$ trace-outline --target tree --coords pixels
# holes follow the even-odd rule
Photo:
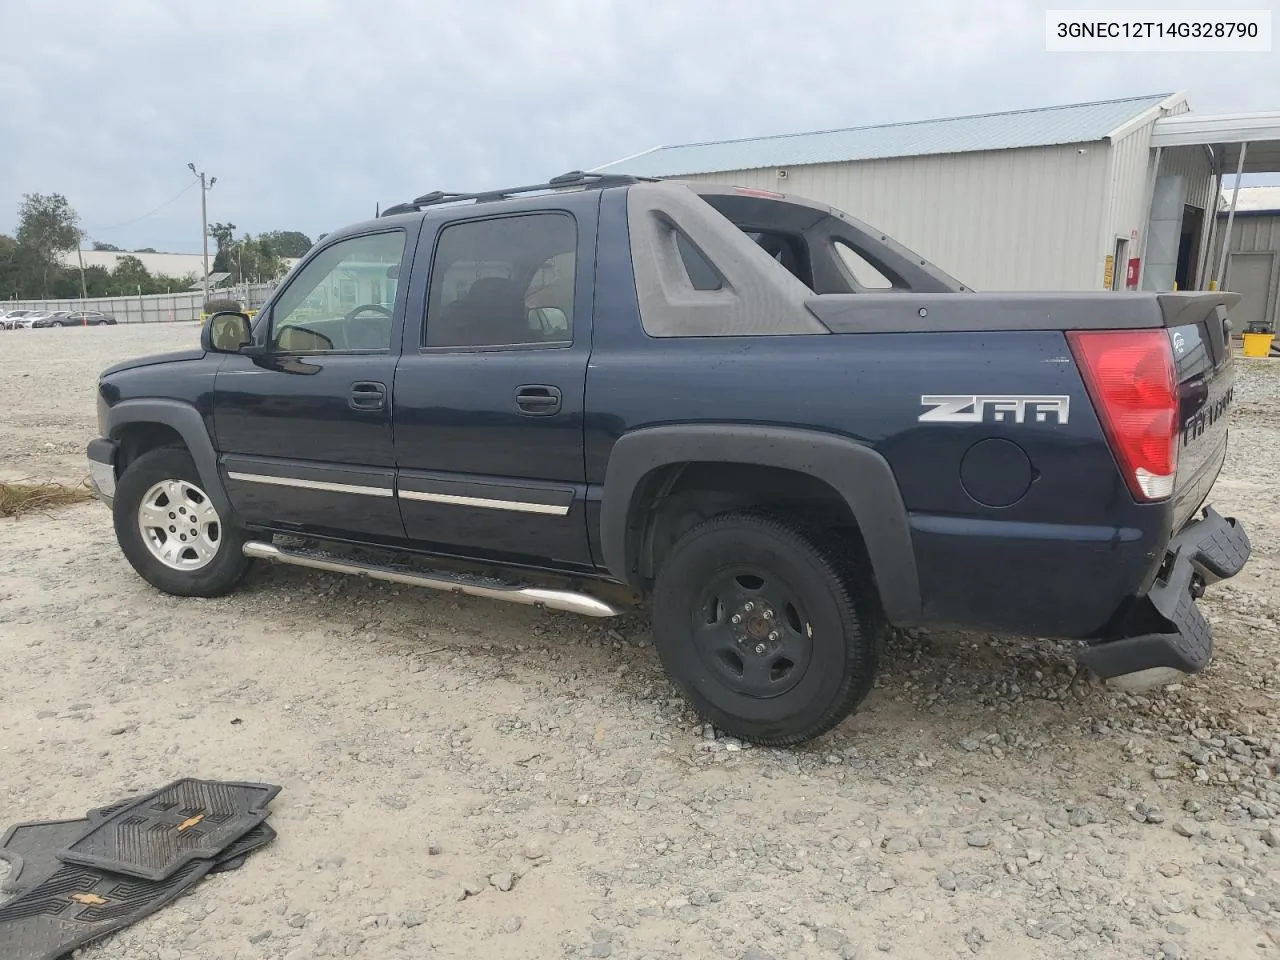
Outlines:
[[[21,297],[23,290],[23,269],[22,260],[23,248],[11,237],[0,234],[0,298]]]
[[[152,277],[147,269],[140,259],[131,255],[125,255],[118,258],[111,275],[113,287],[118,288],[121,293],[128,294],[137,293],[141,287],[143,292],[149,292],[152,284]]]
[[[79,217],[62,194],[25,194],[19,209],[16,239],[19,243],[45,255],[75,249],[80,240]]]
[[[277,251],[269,240],[261,239],[257,242],[257,268],[254,275],[265,281],[274,280],[284,272],[284,264]]]
[[[300,258],[306,254],[313,244],[306,234],[296,231],[270,231],[259,235],[259,240],[265,240],[270,242],[274,252],[277,256],[289,258]]]
[[[111,293],[111,274],[106,268],[100,265],[86,266],[84,273],[86,290],[89,297],[108,297]]]
[[[228,260],[228,272],[232,273],[234,282],[238,283],[246,281],[275,279],[284,272],[284,264],[276,252],[270,240],[263,237],[256,239],[246,233],[241,240],[235,242],[231,248]]]
[[[144,248],[139,248],[134,250],[133,253],[156,253],[158,252],[155,248],[149,247]]]
[[[92,248],[95,251],[116,252],[120,252],[121,248],[113,244],[100,241],[93,241]]]
[[[216,222],[209,225],[209,236],[215,240],[216,246],[216,253],[210,272],[229,272],[231,269],[229,257],[231,247],[234,243],[234,235],[236,228],[235,223],[226,223]]]
[[[55,274],[60,267],[55,254],[77,248],[82,236],[79,226],[79,217],[62,194],[25,194],[19,209],[16,241],[34,256],[44,295],[48,295],[51,269]]]

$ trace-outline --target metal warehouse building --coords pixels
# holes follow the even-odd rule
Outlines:
[[[1218,266],[1208,255],[1214,243],[1217,203],[1223,173],[1276,168],[1268,151],[1255,151],[1250,166],[1243,166],[1243,139],[1280,135],[1280,129],[1241,133],[1228,123],[1209,131],[1184,126],[1164,134],[1164,126],[1189,110],[1185,94],[1157,95],[974,116],[655,148],[597,168],[601,171],[722,183],[798,194],[827,203],[882,229],[976,290],[1093,290],[1111,288],[1188,289],[1206,286]]]
[[[1236,329],[1243,331],[1249,324],[1262,324],[1274,331],[1280,318],[1280,187],[1241,188],[1234,219],[1226,209],[1219,213],[1219,226],[1214,254],[1215,263],[1222,259],[1222,242],[1227,236],[1227,221],[1232,220],[1222,287],[1241,294],[1242,302],[1232,312]]]

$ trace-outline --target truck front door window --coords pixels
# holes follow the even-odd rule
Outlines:
[[[350,352],[389,351],[398,275],[405,245],[405,233],[397,231],[341,240],[324,250],[295,276],[272,309],[270,344],[281,352]]]

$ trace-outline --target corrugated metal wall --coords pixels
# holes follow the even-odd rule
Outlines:
[[[778,180],[775,169],[740,171],[690,176],[683,179],[777,190],[813,198],[838,208],[881,229],[977,290],[1065,290],[1098,289],[1101,276],[1099,246],[1108,172],[1108,145],[1096,143],[792,167],[785,180]]]
[[[1232,226],[1230,252],[1252,253],[1257,252],[1280,252],[1280,212],[1258,214],[1237,212]],[[1280,324],[1280,269],[1273,267],[1274,272],[1264,300],[1257,304],[1263,320],[1271,324],[1273,329]],[[1227,218],[1224,213],[1218,220],[1211,269],[1215,269],[1221,253]],[[1236,327],[1236,334],[1244,332],[1242,323]],[[1252,311],[1245,310],[1246,319]],[[1230,264],[1226,273],[1231,274]]]
[[[1099,238],[1093,272],[1096,279],[1095,288],[1101,288],[1104,275],[1106,255],[1113,251],[1116,237],[1130,238],[1129,256],[1138,256],[1142,233],[1146,230],[1150,166],[1150,137],[1155,120],[1112,142],[1111,148],[1111,201],[1105,217],[1105,228]],[[1124,271],[1127,264],[1116,264],[1116,270]]]
[[[1167,149],[1162,152],[1160,175],[1181,175],[1187,178],[1188,188],[1185,203],[1210,211],[1215,210],[1213,174],[1207,152],[1201,147],[1189,146]]]
[[[1112,197],[1106,220],[1107,226],[1100,237],[1095,271],[1100,283],[1103,273],[1105,256],[1113,250],[1116,237],[1131,238],[1129,256],[1138,256],[1147,227],[1152,152],[1150,142],[1155,117],[1113,142],[1111,149],[1112,160],[1110,177]],[[1182,147],[1163,151],[1159,173],[1161,177],[1182,176],[1187,187],[1183,202],[1206,210],[1201,243],[1206,241],[1210,213],[1213,209],[1213,173],[1207,154],[1200,147]],[[1188,104],[1184,100],[1173,105],[1165,115],[1177,115],[1187,112]]]
[[[1268,215],[1242,214],[1238,212],[1232,225],[1231,251],[1249,252],[1280,251],[1280,213]],[[1219,218],[1218,237],[1215,242],[1214,263],[1221,254],[1223,234],[1225,234],[1226,215]]]

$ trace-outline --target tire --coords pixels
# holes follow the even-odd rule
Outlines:
[[[178,596],[216,597],[231,592],[242,580],[252,563],[241,551],[247,537],[219,516],[203,490],[196,466],[185,448],[165,447],[143,454],[128,466],[117,485],[113,508],[114,525],[118,543],[131,565],[144,580],[163,592]],[[167,530],[154,525],[144,532],[145,520],[161,523],[172,518]],[[187,539],[172,540],[170,534]]]
[[[883,620],[868,571],[844,543],[788,519],[736,512],[713,518],[688,531],[676,544],[658,572],[653,598],[655,645],[667,673],[703,717],[732,735],[763,745],[782,746],[800,743],[830,730],[853,711],[871,689],[883,636]]]
[[[61,321],[54,321],[50,326],[61,328],[66,325]]]

